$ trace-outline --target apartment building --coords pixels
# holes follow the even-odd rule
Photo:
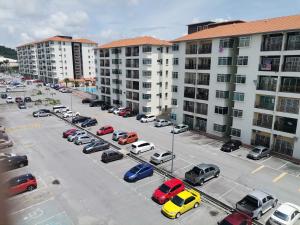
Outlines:
[[[99,46],[95,51],[96,63],[96,79],[99,98],[113,105],[118,105],[130,107],[136,112],[157,115],[168,110],[171,104],[171,83],[172,79],[171,74],[173,64],[171,51],[169,42],[146,36],[134,38],[118,40],[110,43]]]
[[[183,122],[194,129],[220,137],[238,139],[246,144],[267,146],[277,153],[289,157],[300,159],[300,132],[299,115],[300,93],[300,15],[296,15],[248,22],[240,21],[233,23],[211,27],[197,28],[199,32],[194,32],[173,41],[172,52],[173,58],[177,60],[178,64],[173,66],[172,77],[172,84],[177,91],[172,94],[172,116],[179,123]]]
[[[17,47],[17,51],[19,66],[19,70],[22,75],[28,78],[41,80],[45,82],[56,83],[67,78],[71,80],[85,78],[95,77],[95,67],[94,50],[97,46],[97,43],[86,39],[74,39],[69,36],[55,36],[43,40],[25,44]]]

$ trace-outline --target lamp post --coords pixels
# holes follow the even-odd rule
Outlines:
[[[171,166],[171,174],[173,174],[174,162],[174,142],[175,134],[174,129],[175,131],[176,114],[173,114],[172,111],[176,109],[179,106],[173,106],[171,109],[171,114],[172,130],[172,146],[171,151],[172,155]]]

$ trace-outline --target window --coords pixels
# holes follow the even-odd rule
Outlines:
[[[177,99],[171,99],[171,104],[173,105],[177,105]]]
[[[229,91],[226,91],[216,90],[216,98],[220,98],[227,99],[229,96]]]
[[[168,82],[165,82],[165,89],[168,89]]]
[[[233,100],[236,101],[244,101],[244,93],[238,92],[234,92],[233,96]]]
[[[179,51],[179,44],[173,44],[172,47],[172,51]]]
[[[172,78],[174,79],[178,79],[178,72],[172,72]]]
[[[172,85],[172,91],[173,93],[177,93],[178,91],[178,86],[174,85]]]
[[[169,61],[170,60],[166,59],[166,65],[168,65]]]
[[[230,82],[230,80],[231,74],[217,74],[217,82]]]
[[[148,46],[143,46],[142,51],[143,52],[151,52],[152,51],[152,47],[147,45]]]
[[[232,65],[232,57],[218,57],[218,65]]]
[[[173,65],[178,65],[179,63],[179,62],[178,58],[173,58]]]
[[[151,107],[143,107],[143,112],[147,113],[151,112]]]
[[[151,77],[150,76],[152,75],[152,71],[143,71],[142,74],[143,72],[143,76]]]
[[[233,48],[234,40],[233,38],[223,38],[225,39],[220,39],[219,46],[219,48]]]
[[[244,75],[235,75],[234,80],[235,83],[245,84],[246,82],[246,76]]]
[[[243,110],[235,109],[233,109],[233,117],[235,117],[242,118],[243,114]]]
[[[228,114],[228,107],[215,106],[215,113],[218,114],[224,115]]]
[[[231,135],[236,137],[240,137],[241,135],[241,130],[240,129],[232,128],[231,129]]]
[[[143,82],[142,86],[143,84],[143,88],[149,88],[150,90],[151,86],[151,82]]]
[[[224,125],[214,124],[213,126],[213,130],[217,132],[221,132],[222,133],[226,131],[226,125]]]
[[[152,59],[144,58],[143,60],[143,64],[146,65],[151,65],[152,63]]]
[[[144,99],[151,99],[151,94],[143,94],[142,97]]]
[[[250,43],[250,36],[246,36],[242,37],[239,37],[239,45],[237,46],[242,47],[249,47]]]
[[[165,99],[169,98],[168,97],[168,93],[165,93]]]
[[[248,56],[239,56],[237,60],[237,65],[248,65]]]

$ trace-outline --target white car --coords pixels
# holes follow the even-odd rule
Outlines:
[[[164,119],[160,119],[156,121],[154,125],[156,127],[161,127],[168,126],[172,124],[170,121]]]
[[[113,111],[113,114],[119,115],[117,114],[122,110],[126,108],[124,107],[120,107],[118,108]]]
[[[290,203],[284,203],[280,205],[271,216],[268,221],[269,224],[274,225],[292,225],[296,224],[297,220],[298,222],[300,218],[300,206]]]
[[[155,121],[156,117],[153,115],[147,115],[140,120],[142,123],[152,122]]]
[[[81,115],[79,114],[81,113],[77,112],[68,111],[63,114],[63,118],[73,117]]]
[[[184,124],[180,124],[176,126],[175,125],[174,129],[171,130],[171,133],[175,132],[173,133],[176,134],[184,132],[188,130],[189,128],[189,126]]]
[[[60,109],[60,111],[59,112],[63,114],[71,110],[67,107],[65,108]]]
[[[153,150],[155,147],[153,143],[148,142],[140,140],[141,141],[139,141],[132,143],[130,152],[134,153],[135,154],[139,154],[146,151]]]
[[[13,101],[12,97],[8,96],[6,99],[6,103],[9,104],[10,103],[14,103],[14,99]]]

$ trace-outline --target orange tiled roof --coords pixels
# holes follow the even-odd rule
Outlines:
[[[53,37],[48,38],[38,41],[36,41],[28,43],[18,46],[16,47],[22,47],[28,45],[40,43],[50,41],[57,41],[74,42],[78,42],[88,44],[94,44],[96,45],[97,43],[93,41],[87,39],[81,38],[73,39],[65,38],[57,36],[53,36]]]
[[[274,32],[278,32],[288,30],[300,30],[300,14],[298,15],[287,16],[274,18],[247,22],[243,23],[239,23],[221,26],[204,30],[187,35],[176,39],[171,42],[176,42],[192,40],[203,39],[208,39],[220,37],[238,36],[262,33]]]
[[[147,45],[156,45],[160,46],[161,45],[171,45],[171,43],[167,41],[154,38],[150,36],[143,36],[141,37],[132,38],[126,39],[122,39],[114,41],[111,42],[103,45],[101,45],[97,48],[107,48],[122,47],[128,46]]]

